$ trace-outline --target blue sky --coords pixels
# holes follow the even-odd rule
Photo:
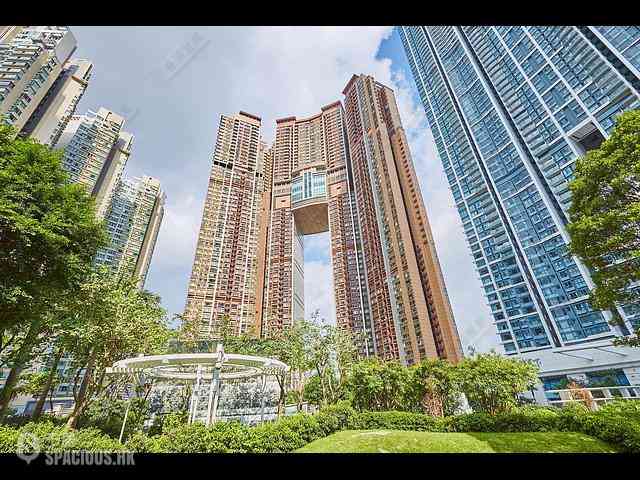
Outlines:
[[[94,62],[93,76],[78,109],[78,114],[104,106],[126,116],[125,129],[136,136],[126,173],[131,176],[146,174],[159,178],[167,195],[166,213],[145,287],[161,295],[165,307],[172,314],[182,312],[200,222],[213,148],[220,114],[233,114],[242,110],[262,116],[264,138],[273,141],[275,119],[291,115],[302,117],[317,113],[322,106],[342,98],[341,91],[353,73],[365,73],[394,88],[416,167],[454,312],[464,344],[487,350],[496,346],[496,337],[456,212],[397,33],[389,27],[71,27],[79,43],[76,56]],[[334,318],[331,278],[328,254],[328,234],[305,237],[305,300],[307,313],[317,309],[329,320]]]

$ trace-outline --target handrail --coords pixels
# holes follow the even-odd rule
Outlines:
[[[579,387],[571,389],[565,389],[545,390],[545,393],[551,393],[570,392],[581,391],[585,390],[589,391],[604,390],[613,390],[636,389],[640,389],[640,385],[630,385],[626,386],[621,386],[599,387]]]

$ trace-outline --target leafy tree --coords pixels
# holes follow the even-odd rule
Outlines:
[[[294,323],[294,325],[273,336],[270,343],[270,355],[285,363],[290,367],[289,371],[276,376],[280,389],[278,414],[282,414],[286,397],[286,389],[292,386],[298,409],[301,409],[306,373],[312,366],[311,356],[314,348],[310,343],[315,331],[314,325],[303,320]]]
[[[29,372],[21,374],[19,381],[13,391],[13,395],[37,395],[42,389],[47,379],[47,374],[44,372]]]
[[[371,358],[356,363],[351,367],[345,387],[350,393],[354,408],[361,410],[379,411],[396,410],[408,410],[411,394],[410,388],[411,376],[410,370],[397,362],[383,362],[376,358]]]
[[[57,369],[64,352],[62,347],[59,347],[54,344],[54,353],[52,359],[52,363],[49,368],[43,371],[45,374],[45,378],[41,388],[35,395],[38,395],[38,399],[34,408],[32,415],[33,420],[37,420],[41,416],[47,396],[49,396],[50,408],[53,411],[53,401],[52,397],[54,389],[61,383],[62,379],[60,374]]]
[[[412,368],[412,383],[414,399],[420,409],[433,416],[446,416],[453,415],[459,407],[461,395],[459,374],[456,366],[443,359],[427,359]]]
[[[312,351],[311,362],[319,378],[322,395],[323,404],[335,403],[344,396],[344,386],[348,376],[348,372],[351,367],[358,359],[358,336],[345,329],[321,321],[312,332],[313,336],[307,342]]]
[[[290,366],[299,356],[301,339],[300,335],[301,329],[297,328],[286,334],[282,332],[263,339],[254,330],[247,333],[237,334],[232,323],[227,316],[222,321],[219,330],[219,340],[215,340],[202,342],[194,341],[195,336],[191,330],[192,324],[183,324],[187,331],[181,337],[197,345],[199,349],[206,349],[206,351],[215,351],[215,346],[219,341],[223,344],[225,351],[232,353],[269,357],[277,359]],[[278,414],[281,415],[284,411],[288,388],[291,382],[291,371],[283,371],[273,374],[279,386]]]
[[[346,372],[351,364],[356,360],[357,352],[353,335],[321,320],[317,311],[309,321],[299,320],[294,325],[280,331],[271,331],[268,337],[260,337],[257,332],[238,333],[228,318],[224,318],[218,328],[219,340],[199,341],[193,329],[193,323],[184,322],[180,335],[181,345],[174,347],[177,351],[183,348],[200,351],[214,352],[218,341],[223,343],[225,351],[242,354],[265,356],[278,359],[289,366],[291,370],[274,375],[278,383],[280,391],[278,403],[278,413],[282,414],[286,400],[295,400],[300,410],[304,397],[304,389],[310,373],[314,372],[322,392],[322,403],[333,403],[342,397],[342,386],[346,378]]]
[[[33,396],[38,398],[33,412],[31,416],[33,420],[38,420],[42,413],[47,397],[49,398],[50,409],[53,410],[53,402],[52,393],[62,380],[57,370],[57,366],[62,352],[59,351],[54,354],[54,364],[48,368],[20,375],[20,380],[14,391],[15,394],[21,394]]]
[[[357,349],[355,337],[351,334],[338,327],[325,322],[316,311],[311,317],[310,321],[300,320],[291,327],[286,329],[274,336],[274,347],[273,356],[290,365],[296,401],[300,410],[304,397],[305,385],[310,378],[316,378],[319,385],[321,399],[320,404],[325,405],[336,402],[344,396],[344,384],[346,380],[348,370],[357,358]]]
[[[99,267],[82,285],[75,310],[75,314],[85,319],[81,326],[69,332],[65,339],[67,351],[72,355],[77,367],[73,391],[75,405],[67,424],[71,428],[75,428],[78,419],[93,400],[110,386],[105,382],[106,369],[116,361],[137,354],[152,354],[161,352],[165,347],[170,334],[167,324],[166,313],[160,305],[159,297],[147,291],[140,291],[137,287],[137,279],[116,274],[105,267]]]
[[[100,397],[97,401],[93,402],[87,407],[78,421],[78,428],[85,428],[94,427],[99,429],[108,435],[113,438],[118,439],[124,422],[125,413],[127,417],[124,431],[123,442],[134,432],[142,430],[148,412],[149,406],[148,402],[145,398],[139,397],[135,397],[130,400],[117,399],[105,397]]]
[[[150,430],[150,433],[160,433],[164,434],[181,427],[182,426],[188,424],[188,413],[185,409],[184,411],[171,412],[161,416],[155,423]]]
[[[635,304],[636,310],[640,301],[640,288],[628,288],[640,279],[640,110],[624,112],[617,119],[617,123],[610,136],[598,149],[591,150],[583,157],[577,160],[574,180],[570,184],[572,200],[568,230],[571,237],[571,251],[580,258],[591,271],[595,287],[591,293],[590,302],[595,309],[613,311],[615,323],[621,321],[615,306],[621,304]],[[635,337],[621,339],[617,343],[640,346],[640,339],[637,331]]]
[[[320,379],[317,374],[309,377],[305,383],[303,393],[303,401],[319,406],[326,402],[326,400],[323,395]],[[334,377],[331,381],[335,384],[338,382]],[[344,391],[340,391],[341,395],[344,396]]]
[[[478,354],[474,357],[466,358],[455,367],[459,370],[460,387],[474,411],[495,414],[507,411],[518,405],[518,395],[535,387],[538,382],[538,368],[531,362],[510,358],[492,352],[485,354]]]
[[[106,233],[101,223],[96,219],[94,202],[81,185],[69,183],[65,172],[61,166],[60,154],[30,139],[15,138],[10,127],[0,125],[0,352],[3,356],[3,361],[11,370],[0,396],[0,419],[4,416],[21,371],[33,355],[33,349],[47,337],[43,332],[49,319],[56,318],[51,313],[63,298],[73,296],[86,275],[97,250],[106,243]]]

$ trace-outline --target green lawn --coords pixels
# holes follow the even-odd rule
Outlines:
[[[385,430],[370,430],[366,431],[342,431],[310,443],[296,451],[302,453],[499,453],[614,453],[615,449],[600,440],[580,433],[560,432],[504,433],[441,433]]]

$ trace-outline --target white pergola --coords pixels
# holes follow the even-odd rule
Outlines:
[[[207,425],[214,423],[216,419],[221,383],[225,381],[235,381],[258,377],[261,381],[261,420],[264,420],[264,394],[268,376],[288,371],[289,367],[284,363],[273,358],[228,353],[224,352],[223,346],[219,342],[216,353],[190,353],[157,355],[132,357],[115,362],[111,368],[107,369],[107,374],[143,374],[157,378],[192,382],[194,386],[190,401],[189,422],[202,421]]]

